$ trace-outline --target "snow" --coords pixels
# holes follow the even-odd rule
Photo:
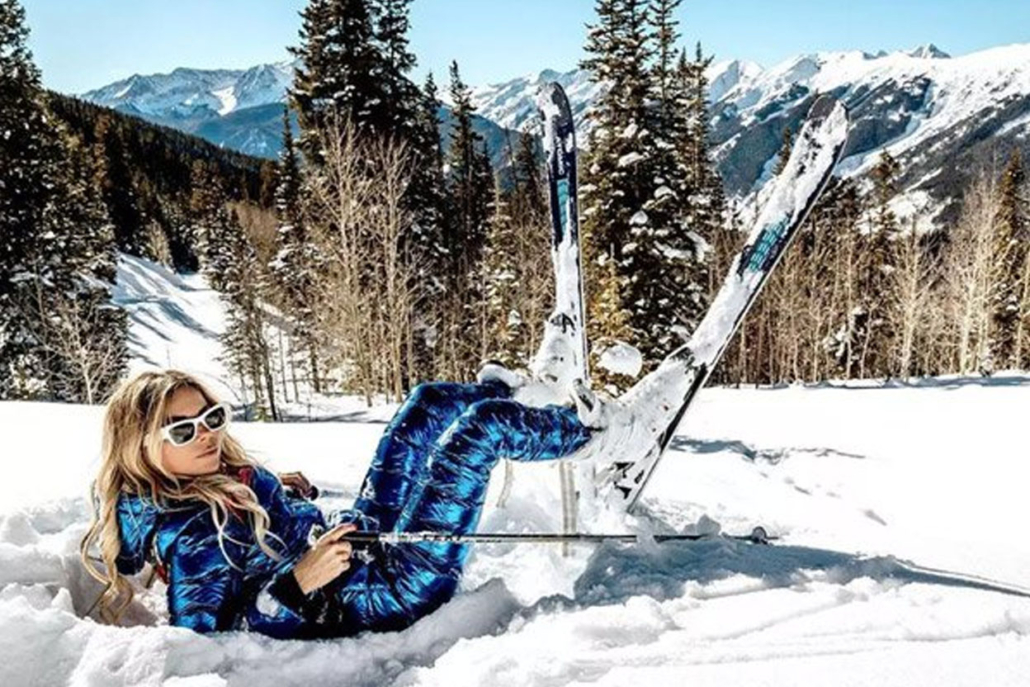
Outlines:
[[[620,157],[617,163],[618,167],[622,168],[630,166],[645,158],[642,154],[636,151],[633,151]]]
[[[221,102],[221,106],[218,111],[218,114],[223,116],[235,110],[237,106],[237,98],[234,92],[234,86],[229,86],[213,91],[212,94]]]
[[[769,548],[717,539],[695,543],[580,546],[564,559],[556,546],[484,544],[473,551],[457,598],[406,631],[319,642],[279,641],[246,632],[200,635],[168,625],[161,582],[140,594],[123,627],[107,627],[84,615],[100,590],[78,563],[77,545],[89,522],[85,485],[98,464],[101,406],[0,402],[0,423],[5,429],[7,479],[0,481],[0,685],[37,685],[248,685],[578,685],[675,684],[741,686],[777,684],[1021,686],[1030,683],[1030,546],[1023,530],[1030,515],[1024,424],[1030,397],[1030,374],[1000,373],[989,379],[954,377],[886,383],[872,381],[772,388],[703,389],[645,493],[638,516],[580,519],[589,531],[655,532],[713,528],[742,533],[759,523],[782,538]],[[267,424],[234,422],[232,430],[253,455],[277,471],[301,470],[324,491],[317,503],[327,510],[350,505],[392,406],[381,405],[338,421]],[[220,328],[210,291],[197,275],[178,277],[145,260],[121,259],[118,297],[133,308],[134,355],[167,340],[147,359],[172,355],[179,366],[215,372],[209,333]],[[561,528],[558,470],[551,464],[520,464],[505,507],[497,507],[502,467],[493,478],[481,532],[555,532]]]
[[[626,342],[616,341],[605,349],[599,357],[599,365],[604,369],[614,374],[625,375],[631,377],[636,377],[642,369],[643,361],[640,351]]]
[[[1021,461],[1021,417],[1030,400],[1030,378],[1012,375],[989,380],[949,379],[910,384],[705,390],[643,501],[653,526],[680,529],[708,514],[730,532],[761,523],[785,538],[770,548],[716,541],[684,545],[583,547],[567,560],[552,548],[511,544],[480,546],[470,561],[462,592],[453,602],[407,631],[326,642],[279,642],[257,635],[202,636],[165,625],[161,582],[145,594],[146,603],[133,629],[105,627],[80,616],[98,590],[77,563],[76,545],[88,518],[80,481],[95,464],[100,408],[22,403],[0,403],[0,423],[13,429],[8,444],[15,455],[34,456],[0,486],[0,647],[0,684],[166,684],[173,677],[217,684],[520,685],[679,683],[753,685],[810,683],[904,685],[1022,685],[1030,678],[1030,598],[967,585],[944,575],[910,573],[890,556],[1024,585],[1030,550],[1022,531],[1030,512],[1022,492],[1030,471]],[[235,423],[234,432],[276,470],[299,469],[331,494],[325,506],[350,503],[383,425],[374,421],[269,425]],[[481,529],[492,531],[555,531],[560,526],[556,471],[545,465],[520,465],[508,505],[497,509],[493,487]],[[52,424],[62,432],[39,432]]]
[[[179,68],[167,74],[137,75],[82,94],[81,98],[103,106],[130,108],[134,111],[168,122],[177,122],[182,117],[195,116],[197,108],[207,108],[220,117],[242,109],[283,101],[288,87],[292,81],[294,67],[300,64],[295,60],[255,66],[244,70],[217,69],[213,70]]]

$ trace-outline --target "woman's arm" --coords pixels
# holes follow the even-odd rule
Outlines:
[[[231,566],[223,554],[219,545],[217,532],[208,513],[204,512],[195,517],[178,536],[170,548],[171,554],[167,562],[168,574],[168,605],[171,625],[187,627],[201,633],[233,629],[236,619],[240,612],[242,574]],[[225,541],[225,547],[232,553],[231,542]],[[235,564],[242,565],[242,559]]]

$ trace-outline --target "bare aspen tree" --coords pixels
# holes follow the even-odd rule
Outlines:
[[[370,146],[369,155],[375,174],[372,184],[373,195],[364,204],[367,217],[365,227],[371,247],[373,275],[378,275],[370,286],[370,293],[375,294],[379,307],[375,313],[375,328],[379,333],[379,362],[382,369],[383,389],[390,391],[397,402],[403,398],[406,371],[404,367],[411,344],[413,323],[411,313],[417,298],[419,270],[407,249],[406,235],[414,220],[404,204],[405,193],[412,176],[411,156],[407,146],[387,140],[378,140]]]
[[[56,364],[47,366],[50,387],[59,391],[68,391],[70,397],[77,397],[87,404],[99,404],[113,380],[117,379],[124,365],[125,348],[117,338],[102,335],[108,323],[106,319],[121,312],[114,306],[77,301],[74,296],[45,286],[43,280],[37,276],[34,280],[30,295],[18,304],[18,310],[37,344],[41,355],[55,360]]]
[[[373,390],[369,363],[371,356],[366,346],[369,338],[367,330],[369,303],[364,289],[363,266],[367,260],[368,248],[362,232],[363,210],[361,204],[371,191],[371,181],[365,169],[356,134],[352,126],[337,117],[318,135],[323,161],[317,172],[311,175],[306,213],[313,240],[319,241],[326,257],[323,274],[315,289],[316,307],[316,326],[325,349],[323,353],[325,364],[348,378],[354,388],[362,392],[367,403],[371,403]]]
[[[896,269],[892,272],[890,286],[892,292],[890,317],[894,320],[896,333],[894,361],[897,374],[903,378],[912,376],[915,370],[917,337],[924,326],[927,306],[930,296],[929,260],[922,246],[915,218],[912,218],[909,230],[894,241],[894,262]]]
[[[324,163],[310,179],[306,213],[313,240],[319,241],[327,262],[317,285],[317,326],[326,349],[321,357],[333,364],[346,381],[347,387],[360,391],[369,404],[377,393],[385,392],[399,401],[410,379],[416,304],[420,302],[419,266],[411,255],[408,235],[414,219],[403,201],[412,175],[411,151],[403,144],[388,139],[362,139],[348,122],[334,118],[321,136]]]
[[[955,371],[963,374],[990,370],[991,307],[994,287],[997,283],[999,265],[995,262],[996,228],[998,209],[998,199],[994,174],[981,173],[966,191],[962,213],[953,231],[945,268],[947,283],[946,296],[950,311],[951,339],[954,352],[953,364]]]

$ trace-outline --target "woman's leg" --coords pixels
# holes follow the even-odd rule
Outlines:
[[[417,385],[395,414],[384,433],[364,479],[354,509],[366,516],[374,518],[380,531],[391,531],[426,466],[432,446],[447,427],[473,404],[487,399],[502,398],[509,396],[511,391],[502,383],[472,384],[434,382]]]
[[[557,406],[531,408],[506,399],[475,402],[452,423],[433,445],[429,463],[396,526],[399,531],[440,531],[462,534],[474,532],[482,511],[491,470],[501,458],[529,461],[557,459],[573,452],[589,439],[590,431],[580,423],[575,411]],[[456,588],[470,545],[421,542],[382,547],[374,561],[359,567],[336,595],[341,628],[388,630],[402,629],[450,599]]]

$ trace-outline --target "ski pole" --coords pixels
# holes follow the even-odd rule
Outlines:
[[[356,532],[345,535],[345,540],[358,544],[380,543],[393,545],[424,542],[439,543],[546,543],[569,544],[603,543],[608,542],[632,544],[652,540],[658,543],[725,538],[759,544],[766,544],[778,538],[769,535],[763,527],[756,527],[748,535],[710,534],[662,534],[646,535],[601,533],[481,533],[459,534],[440,532]]]

